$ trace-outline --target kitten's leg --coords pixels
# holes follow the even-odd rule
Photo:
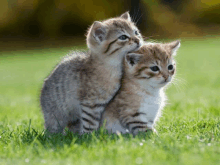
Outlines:
[[[73,110],[74,111],[69,112],[69,120],[67,126],[70,131],[74,133],[78,133],[81,134],[82,132],[82,123],[80,119],[81,118],[80,109],[79,107],[81,106],[76,106],[78,107],[74,107]]]
[[[41,103],[42,111],[44,116],[45,124],[45,129],[50,133],[63,133],[63,131],[67,124],[67,115],[65,115],[65,109],[63,108],[62,107],[63,104],[58,104],[59,99],[57,99],[57,94],[55,90],[54,89],[54,84],[49,81],[45,81],[44,86],[43,86],[40,99]],[[58,106],[59,105],[61,106]]]
[[[77,120],[69,122],[68,121],[68,125],[67,126],[70,131],[74,133],[81,133],[81,124],[80,119],[77,119]]]
[[[44,95],[42,95],[41,100],[41,104],[42,110],[44,117],[45,124],[45,128],[48,132],[53,133],[62,133],[67,124],[67,116],[58,108],[53,104],[56,104],[51,101],[50,97],[48,97]]]
[[[67,126],[68,117],[64,114],[59,112],[60,111],[56,111],[56,113],[54,112],[44,112],[45,125],[45,129],[51,133],[63,133],[64,128]]]
[[[126,128],[123,127],[118,119],[113,117],[109,118],[108,116],[105,116],[105,120],[103,121],[101,121],[100,125],[103,126],[105,126],[105,128],[108,132],[109,134],[112,133],[116,133],[121,132],[119,133],[123,134],[127,133]],[[103,115],[102,118],[103,120]]]
[[[124,127],[126,127],[129,131],[130,132],[134,135],[137,135],[139,131],[140,132],[146,132],[148,130],[152,130],[152,125],[154,124],[150,121],[147,121],[146,117],[143,117],[147,115],[144,113],[136,113],[132,115],[131,115],[121,118],[120,117],[120,121]]]
[[[82,112],[81,111],[82,130],[83,133],[89,133],[93,131],[98,129],[99,128],[99,124],[101,120],[101,115],[104,110],[105,106],[105,104],[97,104],[90,106],[92,105],[85,104],[81,104],[81,108]]]

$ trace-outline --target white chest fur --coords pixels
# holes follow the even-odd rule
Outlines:
[[[145,95],[144,94],[143,99],[140,105],[139,111],[140,113],[144,113],[146,115],[140,115],[140,120],[144,122],[148,122],[149,124],[147,125],[151,128],[153,128],[153,125],[158,118],[160,117],[162,108],[164,107],[165,103],[165,95],[163,91],[161,90],[159,91],[153,95]]]

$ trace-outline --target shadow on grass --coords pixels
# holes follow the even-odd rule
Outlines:
[[[99,143],[100,142],[104,144],[106,144],[109,142],[113,143],[118,141],[119,140],[128,141],[135,138],[136,139],[147,139],[151,138],[152,134],[152,132],[140,132],[137,136],[133,137],[133,135],[126,133],[128,134],[118,134],[120,135],[115,134],[111,134],[107,133],[107,131],[102,128],[89,134],[85,134],[81,135],[75,133],[75,134],[66,129],[66,135],[61,134],[63,133],[53,134],[48,134],[45,130],[41,131],[35,130],[33,127],[32,129],[29,122],[29,126],[28,128],[23,130],[20,135],[22,142],[23,143],[30,144],[35,142],[36,140],[41,143],[44,147],[48,148],[53,147],[62,147],[65,145],[70,145],[74,143],[74,144],[83,145],[87,147],[88,147],[93,144]]]

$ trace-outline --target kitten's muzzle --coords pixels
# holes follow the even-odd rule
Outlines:
[[[142,45],[142,43],[138,40],[135,42],[137,45],[133,50],[128,52],[129,53],[134,52],[132,51],[137,51]]]
[[[138,42],[135,42],[137,45],[135,49],[134,50],[134,51],[138,50],[141,46],[141,44],[138,39]]]
[[[141,47],[140,43],[138,43],[136,49],[135,47],[135,51]]]
[[[159,84],[165,84],[170,82],[171,80],[168,78],[166,79]]]
[[[140,44],[140,40],[136,38],[135,37],[134,41],[138,46]]]
[[[135,37],[135,38],[130,39],[135,43],[140,46],[140,39],[139,39]]]
[[[131,51],[127,52],[130,53],[131,53],[138,50],[140,47],[140,45],[137,45],[136,48]]]

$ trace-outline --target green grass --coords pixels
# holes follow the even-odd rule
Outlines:
[[[39,104],[39,95],[43,80],[50,72],[56,63],[59,62],[60,58],[68,52],[68,49],[49,49],[11,52],[1,52],[0,61],[0,164],[61,164],[65,165],[70,164],[98,164],[102,165],[115,164],[125,165],[132,164],[189,164],[220,164],[220,59],[219,48],[220,38],[207,38],[209,39],[182,40],[182,44],[180,49],[176,58],[178,63],[178,76],[179,80],[176,87],[172,84],[166,93],[169,99],[168,104],[163,111],[163,115],[157,125],[158,135],[148,133],[139,135],[134,138],[128,135],[119,136],[106,134],[101,131],[88,135],[79,136],[68,133],[67,136],[58,135],[51,138],[44,135],[43,118]]]

